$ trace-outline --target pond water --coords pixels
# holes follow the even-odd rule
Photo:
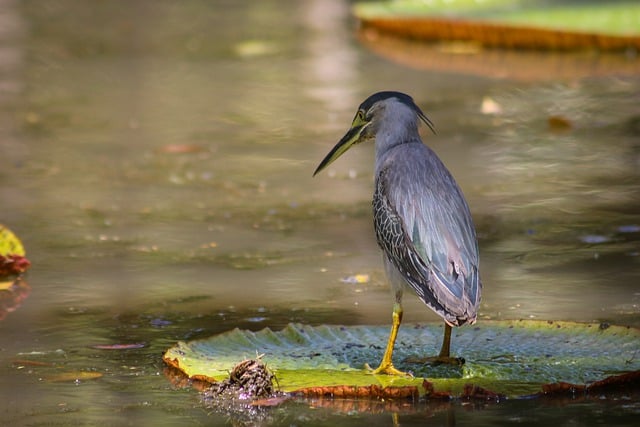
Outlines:
[[[0,322],[0,404],[2,420],[10,425],[212,425],[247,421],[205,408],[196,390],[175,388],[164,374],[161,353],[177,341],[205,337],[235,328],[281,328],[291,321],[309,324],[390,324],[392,303],[372,229],[371,210],[373,146],[358,146],[317,177],[310,177],[317,164],[347,129],[358,104],[372,92],[392,89],[410,93],[435,124],[438,135],[422,134],[456,177],[470,204],[479,235],[484,292],[479,319],[522,319],[567,320],[640,326],[640,75],[636,56],[620,54],[611,62],[625,66],[603,71],[600,59],[593,75],[582,64],[573,78],[565,72],[572,56],[539,55],[544,69],[531,73],[531,56],[526,56],[527,79],[481,67],[444,67],[441,49],[437,67],[412,64],[367,48],[350,16],[350,2],[336,0],[72,2],[0,0],[0,221],[21,237],[32,265],[22,291],[28,294],[19,307],[7,307]],[[510,424],[632,425],[640,411],[638,402],[579,403],[555,406],[533,401],[514,401],[490,406],[428,405],[414,410],[323,408],[297,403],[263,414],[263,424],[390,424],[483,425]],[[412,296],[405,297],[405,322],[438,322],[438,318]],[[485,63],[494,54],[451,49],[451,63]],[[95,349],[95,345],[144,344],[128,350]],[[343,283],[356,274],[370,275],[368,283]]]

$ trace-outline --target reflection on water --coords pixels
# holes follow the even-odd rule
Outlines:
[[[25,299],[29,296],[31,289],[23,277],[18,277],[3,283],[0,282],[0,285],[5,285],[0,288],[0,321],[4,319],[8,314],[18,309]]]
[[[389,323],[391,303],[371,225],[372,146],[353,150],[322,177],[310,178],[315,165],[345,131],[359,102],[375,90],[393,89],[411,93],[437,126],[438,136],[424,135],[455,175],[469,200],[479,232],[485,293],[480,317],[563,319],[640,325],[639,261],[640,81],[635,75],[521,84],[474,75],[412,69],[384,60],[359,45],[351,24],[347,1],[185,2],[26,2],[0,1],[0,40],[0,180],[1,220],[21,237],[33,266],[29,273],[30,297],[0,323],[2,374],[0,393],[14,425],[48,420],[122,423],[131,419],[168,424],[212,420],[192,391],[174,391],[161,374],[160,353],[177,340],[203,337],[234,328],[279,328],[291,321],[307,323]],[[430,407],[400,419],[415,424],[426,416],[443,425],[452,416],[461,423],[473,416],[482,425],[510,417],[526,403],[500,405],[478,414]],[[102,378],[74,383],[49,383],[45,376],[60,371],[100,371]],[[573,411],[576,421],[590,424],[573,408],[548,408],[534,403],[526,410],[541,411],[524,422],[546,421]],[[406,321],[438,321],[416,298],[406,298]],[[599,408],[608,422],[620,424],[638,409]],[[105,352],[90,346],[146,342],[143,349]],[[343,413],[327,412],[320,416],[342,424],[362,422]],[[286,413],[285,421],[298,422],[311,414],[303,406]],[[549,116],[564,117],[571,126],[562,132],[549,128]],[[369,274],[369,283],[344,284],[339,279],[357,274]],[[482,113],[482,101],[488,97],[501,107],[493,114]],[[385,411],[363,417],[377,422],[390,419]],[[13,361],[26,359],[50,365],[15,365]]]
[[[507,78],[522,82],[556,81],[561,80],[616,75],[634,76],[640,72],[640,63],[636,57],[637,53],[631,49],[627,54],[617,53],[604,54],[596,51],[558,52],[538,51],[532,50],[486,49],[472,42],[446,42],[430,44],[383,34],[371,28],[364,27],[359,33],[359,39],[367,48],[388,59],[413,68],[434,71],[477,74],[492,78]]]

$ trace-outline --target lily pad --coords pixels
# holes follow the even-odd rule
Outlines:
[[[236,329],[207,339],[178,343],[167,351],[163,358],[166,363],[184,372],[188,377],[213,382],[228,377],[229,372],[238,361],[261,354],[264,362],[275,374],[282,391],[294,391],[311,387],[327,387],[339,385],[360,386],[421,386],[425,377],[438,389],[458,393],[469,383],[509,396],[518,396],[538,392],[542,384],[557,382],[585,384],[617,374],[640,369],[640,330],[628,327],[564,322],[529,321],[485,321],[475,327],[463,327],[455,330],[452,341],[455,355],[464,357],[467,363],[460,368],[444,368],[402,362],[408,358],[435,354],[438,350],[443,331],[442,325],[402,325],[394,353],[397,368],[413,372],[414,378],[375,376],[363,369],[364,363],[376,364],[381,359],[389,332],[388,326],[314,326],[291,324],[279,332],[266,329],[256,332]]]
[[[640,5],[636,2],[627,1],[611,2],[587,2],[582,4],[552,5],[548,2],[501,0],[436,0],[427,2],[419,0],[396,0],[381,2],[362,2],[355,5],[355,14],[364,26],[405,37],[428,40],[459,40],[472,41],[488,46],[553,49],[599,48],[606,51],[640,47]]]

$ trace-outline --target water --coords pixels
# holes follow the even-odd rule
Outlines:
[[[209,412],[194,389],[175,389],[164,374],[160,354],[178,340],[205,337],[234,328],[279,328],[292,321],[313,324],[388,324],[392,306],[370,220],[373,147],[356,147],[315,179],[311,172],[347,128],[358,104],[373,91],[391,89],[410,92],[436,125],[438,135],[422,134],[451,170],[467,196],[479,233],[484,294],[479,320],[525,318],[606,322],[640,326],[640,78],[627,70],[638,60],[627,57],[621,70],[573,78],[546,72],[525,80],[443,69],[392,61],[366,48],[355,33],[347,1],[183,2],[0,2],[0,220],[22,238],[33,265],[27,277],[30,295],[0,322],[0,388],[2,420],[12,425],[223,424],[235,416]],[[538,402],[510,402],[490,406],[428,405],[414,409],[372,408],[363,413],[350,408],[309,409],[307,404],[291,404],[264,415],[275,424],[389,424],[395,412],[402,424],[539,424],[569,420],[580,425],[629,425],[638,413],[637,402],[580,403],[557,407]],[[405,321],[438,321],[415,297],[406,297]],[[145,343],[143,348],[118,351],[94,349],[95,344]],[[57,381],[64,372],[95,372],[102,377],[77,381]],[[340,279],[357,274],[370,274],[369,284],[345,284]],[[550,116],[570,123],[570,129],[549,125]]]

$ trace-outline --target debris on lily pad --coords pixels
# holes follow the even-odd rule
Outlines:
[[[199,389],[203,390],[202,399],[204,405],[218,412],[226,413],[236,419],[246,419],[248,425],[254,425],[259,420],[265,420],[271,417],[268,407],[278,406],[291,398],[276,390],[274,384],[275,378],[273,374],[261,360],[258,356],[257,358],[243,360],[234,366],[230,371],[226,379],[211,383],[207,387],[203,387],[203,383],[199,382]]]
[[[265,398],[271,396],[274,392],[274,385],[273,387],[274,376],[260,359],[248,359],[240,362],[231,370],[227,379],[212,383],[210,389],[205,392],[205,398],[216,399],[225,396],[235,399],[244,400],[252,400],[258,398]]]
[[[30,267],[30,263],[25,256],[25,251],[22,243],[14,233],[4,226],[0,224],[0,277],[16,275],[23,273]]]

